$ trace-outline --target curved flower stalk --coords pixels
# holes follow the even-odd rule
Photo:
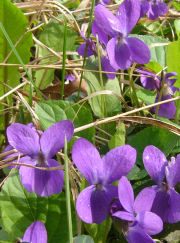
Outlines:
[[[77,198],[76,209],[79,216],[84,222],[89,223],[100,223],[106,219],[109,207],[109,205],[113,198],[117,197],[117,186],[112,185],[110,184],[121,178],[121,176],[128,174],[134,166],[136,159],[136,150],[128,145],[120,146],[109,151],[105,156],[101,158],[99,153],[93,144],[83,138],[79,138],[75,143],[72,150],[72,158],[75,164],[82,174],[85,177],[89,184],[89,186],[82,191]]]
[[[148,47],[144,42],[139,39],[135,37],[128,37],[131,31],[136,24],[140,16],[140,1],[134,0],[124,0],[120,6],[115,17],[107,8],[100,4],[95,8],[95,18],[94,23],[102,32],[108,36],[112,37],[108,42],[106,47],[108,56],[111,64],[114,69],[119,70],[117,69],[125,70],[131,66],[132,62],[136,62],[140,64],[147,64],[150,59],[150,51]]]
[[[159,76],[154,74],[147,71],[141,70],[139,68],[138,72],[143,75],[147,75],[146,76],[142,76],[141,75],[140,80],[144,88],[151,90],[156,89],[157,91],[157,95],[155,101],[156,102],[158,102],[159,98],[159,94],[162,87],[162,78]],[[165,76],[165,82],[163,86],[163,90],[162,94],[161,101],[166,100],[172,98],[171,95],[173,95],[177,89],[179,92],[179,88],[173,86],[177,79],[173,78],[171,79],[170,77],[176,76],[178,74],[175,72],[170,72],[172,73],[167,73]],[[163,104],[159,106],[158,116],[167,118],[169,119],[174,117],[176,112],[176,107],[174,102],[168,102],[170,103]],[[155,114],[156,110],[156,107],[155,106],[152,110]]]
[[[152,0],[149,2],[147,2],[146,0],[141,2],[141,13],[140,17],[142,17],[147,13],[148,18],[152,20],[154,20],[158,18],[160,16],[165,14],[166,12],[167,14],[168,9],[167,5],[162,1],[164,0]]]
[[[125,210],[118,211],[111,215],[114,217],[117,217],[123,220],[123,233],[129,243],[155,243],[155,241],[148,235],[152,235],[157,234],[162,231],[163,227],[163,223],[160,217],[158,216],[154,213],[148,211],[144,211],[143,212],[141,208],[136,209],[136,199],[134,202],[134,196],[133,189],[130,183],[127,178],[123,176],[119,181],[118,188],[118,193],[120,202],[124,209]],[[144,201],[142,197],[141,199]]]
[[[99,43],[101,62],[102,70],[106,71],[107,72],[116,72],[117,70],[112,67],[110,63],[108,58],[106,49],[105,45],[107,44],[108,39],[106,35],[97,27],[93,25],[92,26],[92,32],[95,37],[97,32],[98,33],[100,33],[99,37]],[[82,31],[81,34],[82,38],[87,42],[80,45],[77,50],[79,55],[83,56],[85,55],[86,43],[88,44],[86,56],[88,57],[93,55],[95,56],[99,55],[97,53],[97,48],[96,44],[90,37],[88,38],[87,39]],[[115,74],[107,73],[106,72],[106,76],[110,79],[114,79],[115,78]]]
[[[68,120],[64,120],[56,123],[43,132],[40,136],[35,129],[23,124],[15,123],[11,125],[7,128],[7,137],[10,145],[21,153],[25,155],[25,157],[21,158],[21,163],[24,163],[36,166],[37,167],[42,167],[46,168],[55,167],[60,165],[56,160],[52,159],[60,149],[64,148],[65,136],[68,142],[73,137],[74,128],[72,122]],[[21,166],[19,170],[21,181],[24,186],[30,193],[33,191],[37,194],[41,196],[47,196],[59,193],[62,189],[63,184],[64,180],[64,173],[62,170],[50,171],[46,171],[24,166]]]
[[[146,147],[143,153],[143,159],[144,165],[146,169],[150,176],[157,185],[155,186],[148,187],[142,190],[138,195],[136,199],[136,208],[151,211],[159,215],[164,222],[175,223],[180,221],[180,194],[176,192],[174,188],[176,184],[180,181],[180,155],[178,155],[176,159],[172,157],[170,162],[168,162],[163,152],[162,152],[157,148],[152,145]]]
[[[30,225],[26,230],[23,237],[23,242],[38,243],[47,243],[47,233],[46,229],[44,225],[41,221],[36,221]]]

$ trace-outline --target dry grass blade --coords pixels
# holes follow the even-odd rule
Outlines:
[[[170,99],[155,103],[155,104],[150,105],[135,109],[127,112],[110,117],[105,118],[101,119],[98,120],[94,122],[80,127],[75,129],[74,132],[75,133],[89,128],[95,126],[102,124],[104,124],[110,122],[119,120],[122,116],[123,117],[139,112],[139,111],[151,109],[153,107],[173,101],[180,100],[180,96]],[[174,127],[173,132],[174,130],[176,134],[180,135],[180,129],[175,126]],[[171,129],[168,130],[171,131]]]
[[[159,127],[169,131],[179,136],[180,136],[180,128],[179,128],[176,126],[166,122],[158,120],[154,118],[150,118],[138,116],[126,116],[124,117],[120,117],[119,120],[127,121],[143,124],[148,124],[150,125]]]

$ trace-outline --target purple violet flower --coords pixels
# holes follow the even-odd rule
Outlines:
[[[100,223],[105,220],[107,216],[110,203],[113,198],[117,197],[117,186],[111,185],[111,183],[121,178],[121,176],[128,174],[134,166],[136,159],[136,150],[129,145],[120,146],[109,151],[106,155],[101,158],[99,153],[95,146],[87,140],[83,138],[79,138],[74,144],[72,151],[72,158],[75,164],[82,174],[85,177],[89,184],[89,186],[79,193],[76,204],[76,209],[79,216],[84,222],[89,223]]]
[[[153,20],[157,19],[160,15],[164,15],[166,12],[167,14],[168,8],[166,4],[166,3],[163,2],[163,0],[151,0],[149,4],[149,10],[147,11],[147,15],[149,19]]]
[[[151,211],[159,215],[164,222],[175,223],[180,221],[180,194],[176,192],[174,188],[176,184],[180,181],[180,155],[178,155],[176,159],[173,156],[169,164],[163,152],[154,146],[152,145],[146,147],[143,153],[143,159],[144,165],[151,178],[155,181],[157,185],[155,186],[148,187],[142,190],[138,195],[136,199],[136,208],[143,210]],[[164,178],[166,179],[164,182]]]
[[[73,82],[77,79],[76,78],[74,74],[67,74],[65,77],[66,82],[67,81]]]
[[[159,97],[159,93],[161,89],[161,87],[162,81],[160,76],[154,74],[147,71],[141,70],[139,68],[138,72],[143,75],[147,75],[146,76],[142,76],[141,75],[140,80],[144,88],[151,90],[156,89],[157,91],[157,95],[155,101],[156,102],[158,102]],[[163,91],[161,101],[173,98],[170,96],[174,94],[176,90],[179,91],[179,88],[173,86],[177,79],[173,78],[174,79],[170,79],[170,77],[175,76],[178,74],[175,72],[170,72],[172,73],[167,73],[165,76],[165,82],[163,87]],[[163,104],[159,106],[158,116],[167,118],[169,119],[174,117],[176,112],[176,107],[174,102],[168,102],[170,103]],[[152,112],[154,112],[155,113],[157,108],[155,106],[153,109],[152,107]]]
[[[142,1],[140,1],[140,5],[141,9],[140,10],[140,18],[144,17],[144,15],[148,12],[150,5],[148,1],[146,0]]]
[[[102,70],[103,70],[107,72],[116,72],[117,70],[113,68],[110,64],[107,54],[105,46],[107,43],[108,39],[107,36],[97,27],[98,26],[92,25],[92,32],[95,37],[97,32],[98,35],[99,37],[100,46],[99,44],[100,49],[101,61]],[[87,43],[88,47],[87,48],[87,52],[86,56],[88,57],[93,55],[96,56],[97,56],[96,44],[90,37],[88,38],[87,39],[82,31],[81,34],[82,37],[86,42],[80,45],[77,50],[79,55],[84,56],[86,47],[86,43]],[[115,78],[115,74],[107,73],[106,72],[106,76],[110,79],[114,79]]]
[[[142,64],[147,64],[150,59],[150,51],[148,47],[144,42],[139,39],[135,37],[128,37],[131,31],[136,24],[140,16],[140,1],[134,0],[124,0],[120,6],[115,17],[107,8],[100,4],[95,8],[95,17],[94,24],[103,32],[108,36],[112,37],[107,44],[107,53],[111,64],[114,69],[119,70],[117,69],[125,70],[131,66],[132,62],[136,62]]]
[[[119,200],[124,209],[124,211],[119,211],[115,212],[112,216],[117,217],[124,221],[123,226],[123,233],[129,243],[155,243],[155,241],[148,235],[152,235],[157,234],[162,231],[163,227],[163,223],[160,217],[158,216],[154,213],[148,211],[144,211],[143,212],[141,208],[136,209],[136,199],[134,202],[134,196],[133,189],[130,183],[127,178],[123,176],[119,181],[118,188]]]
[[[47,233],[46,229],[44,225],[41,221],[36,221],[30,225],[26,230],[23,237],[23,242],[38,243],[47,243]]]
[[[56,123],[51,126],[40,135],[36,130],[26,125],[15,123],[11,125],[7,128],[7,137],[10,145],[21,153],[25,155],[25,157],[21,158],[21,163],[24,163],[38,167],[42,167],[47,168],[60,166],[61,165],[55,160],[51,158],[55,156],[58,151],[63,148],[66,136],[68,143],[73,136],[74,128],[72,122],[68,120],[64,120]],[[19,170],[21,181],[24,186],[30,193],[33,191],[37,194],[41,196],[47,196],[61,192],[64,180],[64,174],[63,170],[46,171],[24,166],[21,166]]]

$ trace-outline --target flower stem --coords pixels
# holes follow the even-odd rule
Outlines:
[[[69,239],[69,243],[73,243],[73,237],[72,222],[71,207],[70,194],[69,177],[69,169],[68,164],[67,147],[67,140],[65,136],[65,144],[64,148],[65,160],[65,181],[66,197],[66,201],[67,215],[68,225]]]
[[[79,101],[80,96],[80,92],[81,88],[83,75],[83,71],[85,67],[85,65],[87,53],[88,44],[86,42],[86,46],[83,60],[82,70],[81,74],[80,79],[78,90],[77,101]],[[93,20],[93,16],[95,4],[95,0],[92,0],[91,10],[90,15],[90,21],[89,21],[87,37],[88,39],[90,36],[91,31],[91,27]]]
[[[67,32],[67,21],[65,17],[64,35],[63,46],[63,56],[62,71],[62,81],[61,94],[61,98],[63,101],[64,94],[64,90],[65,76],[65,72],[66,56],[66,48]]]
[[[158,102],[160,102],[162,98],[164,85],[165,83],[165,76],[164,71],[162,71],[161,76],[162,83],[161,84],[161,88],[159,94]],[[155,116],[156,120],[158,115],[160,105],[158,105],[156,109]]]
[[[101,61],[100,52],[99,41],[97,33],[96,35],[96,43],[97,49],[98,59],[99,73],[101,88],[101,90],[104,90],[103,78],[102,73]],[[101,103],[102,111],[101,109],[102,117],[103,119],[105,116],[106,105],[105,100],[105,96],[103,95],[101,95]]]

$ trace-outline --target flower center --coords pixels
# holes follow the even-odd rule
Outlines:
[[[42,153],[41,151],[39,155],[39,156],[36,162],[36,166],[41,166],[39,167],[44,166],[42,167],[46,166],[46,160],[43,154]]]
[[[162,183],[162,190],[167,192],[168,193],[170,188],[167,183],[163,182]]]
[[[101,184],[96,184],[95,187],[96,185],[96,190],[102,190],[103,189],[103,185]]]

